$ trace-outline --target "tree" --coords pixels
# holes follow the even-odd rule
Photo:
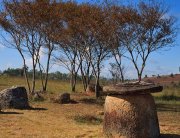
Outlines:
[[[4,28],[10,27],[9,28],[11,29],[5,31],[13,30],[15,33],[14,29],[15,27],[17,33],[15,34],[13,39],[19,35],[19,41],[21,38],[22,44],[21,42],[21,47],[23,47],[23,51],[24,51],[31,57],[32,61],[33,74],[32,81],[32,87],[31,92],[34,93],[35,87],[36,69],[38,64],[41,71],[42,88],[45,92],[47,88],[47,86],[49,69],[50,65],[50,61],[52,53],[55,48],[54,40],[55,38],[55,32],[60,31],[63,24],[57,21],[60,21],[60,17],[58,4],[54,1],[47,0],[41,1],[34,1],[14,0],[12,1],[5,1],[4,3],[5,11],[1,14],[5,14],[5,17],[2,23],[2,26],[6,21],[6,27],[4,24]],[[44,68],[40,62],[40,53],[42,49],[46,49],[47,59],[47,63],[44,71]],[[42,76],[45,71],[45,78]],[[22,54],[22,49],[21,52]]]
[[[45,1],[37,1],[37,3],[38,11],[36,11],[39,16],[38,20],[41,24],[39,28],[37,28],[37,32],[38,30],[39,34],[42,34],[43,42],[44,54],[47,55],[47,59],[45,69],[43,66],[40,62],[40,56],[38,60],[39,67],[41,74],[41,79],[42,83],[43,91],[46,91],[47,90],[48,78],[50,67],[50,62],[52,55],[53,51],[57,50],[56,49],[56,47],[55,43],[58,36],[60,36],[56,34],[58,33],[60,34],[63,28],[62,13],[60,13],[61,8],[62,4],[61,2],[47,0]],[[43,74],[44,72],[45,76],[43,78]]]
[[[17,50],[22,58],[24,67],[23,70],[24,68],[24,74],[25,78],[28,88],[29,92],[31,92],[31,90],[29,80],[27,74],[26,65],[26,61],[24,52],[25,52],[23,45],[23,36],[20,30],[18,25],[17,25],[15,20],[14,19],[11,15],[9,9],[8,11],[6,5],[5,7],[5,11],[1,12],[0,19],[0,24],[3,29],[8,33],[8,35],[11,39],[12,40],[7,40],[6,37],[2,37],[6,39],[3,39],[8,42],[10,48],[14,48],[17,49]]]
[[[96,81],[95,90],[97,99],[100,95],[100,90],[99,92],[100,85],[99,80],[100,82],[100,74],[103,66],[103,62],[110,56],[110,50],[108,49],[110,38],[109,38],[111,34],[110,35],[111,26],[109,26],[109,22],[107,14],[109,12],[102,7],[90,5],[88,9],[88,7],[84,7],[84,9],[88,15],[83,15],[83,21],[81,25],[81,29],[83,27],[81,34],[81,45],[82,51],[88,59],[91,64],[94,77],[95,77]]]
[[[119,21],[122,25],[119,27],[119,31],[120,30],[118,35],[121,41],[121,44],[126,47],[126,49],[128,52],[127,58],[131,60],[137,72],[139,82],[141,81],[142,75],[143,72],[148,58],[151,53],[173,45],[173,43],[176,37],[176,30],[175,21],[174,17],[171,16],[167,17],[167,12],[166,8],[163,7],[162,4],[157,2],[155,4],[153,1],[148,3],[143,2],[139,3],[137,8],[135,7],[126,7],[123,11],[123,20],[126,21],[122,24],[122,21]]]
[[[55,56],[55,62],[59,64],[64,66],[70,73],[71,79],[70,78],[71,90],[73,92],[75,92],[77,79],[78,72],[80,67],[80,63],[78,62],[78,58],[79,54],[77,41],[76,40],[78,36],[78,35],[75,24],[75,20],[77,20],[79,14],[78,12],[78,8],[79,8],[77,4],[73,2],[69,2],[63,5],[65,6],[61,9],[61,10],[64,15],[62,20],[64,28],[63,29],[63,35],[59,34],[59,32],[56,34],[60,36],[56,39],[56,45],[57,43],[58,47],[59,54]]]
[[[124,80],[125,69],[125,67],[123,66],[121,66],[121,70],[119,69],[119,65],[116,63],[110,63],[110,67],[109,71],[112,77],[113,81],[114,85],[115,84],[120,81],[123,82],[125,81],[121,79],[123,78]],[[123,73],[123,77],[121,76]]]

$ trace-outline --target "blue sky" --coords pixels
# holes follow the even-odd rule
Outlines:
[[[149,58],[144,72],[144,76],[146,74],[149,76],[155,74],[153,75],[161,74],[159,75],[174,73],[180,73],[179,71],[180,63],[180,33],[179,31],[177,39],[175,43],[175,47],[172,48],[167,50],[159,51],[155,53],[152,53]],[[5,47],[1,44],[0,45],[0,70],[4,70],[8,68],[9,67],[15,68],[22,67],[22,62],[21,57],[20,57],[18,52],[14,49],[10,49]],[[170,9],[169,14],[175,16],[178,20],[178,25],[180,28],[180,0],[164,0],[163,2],[170,7]],[[126,74],[126,78],[134,78],[136,77],[136,73],[133,67],[129,62],[125,61],[124,65],[125,65],[127,69]],[[51,70],[51,71],[55,71],[68,72],[63,68],[58,66],[54,66]],[[103,75],[110,77],[109,73],[108,72],[108,68],[109,68],[108,64],[105,64],[104,70],[102,72]],[[31,66],[31,62],[29,61],[28,61],[28,65]],[[28,58],[27,56],[27,60],[30,60]],[[44,59],[45,61],[45,57],[44,55]]]

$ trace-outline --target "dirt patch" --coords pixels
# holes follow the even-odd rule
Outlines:
[[[31,110],[19,110],[13,109],[3,110],[3,113],[0,114],[0,136],[11,138],[33,137],[37,137],[41,138],[43,137],[66,138],[75,138],[84,137],[103,138],[103,126],[102,122],[95,125],[91,123],[92,122],[97,119],[103,119],[103,115],[95,114],[102,110],[103,112],[104,107],[100,105],[96,104],[91,104],[79,101],[83,98],[87,98],[87,96],[76,95],[76,96],[71,97],[80,103],[76,104],[67,104],[61,105],[56,103],[44,102],[34,102],[30,105],[34,108]],[[160,124],[160,129],[163,137],[167,138],[167,136],[180,135],[180,112],[162,111],[158,112]],[[90,117],[90,125],[89,123],[79,123],[73,119],[77,116],[83,117],[84,115],[86,118],[86,115],[93,116],[93,118]]]

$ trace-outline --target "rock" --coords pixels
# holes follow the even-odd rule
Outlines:
[[[70,95],[69,93],[63,93],[61,94],[60,94],[56,100],[56,102],[62,104],[66,104],[71,102]]]
[[[89,84],[87,87],[86,92],[89,93],[95,93],[95,84]],[[103,87],[99,86],[99,91],[102,91],[102,88]]]
[[[1,108],[8,108],[23,109],[29,108],[28,98],[27,93],[25,87],[11,87],[13,88],[6,89],[0,92],[0,104]]]
[[[114,97],[116,96],[107,96],[105,102],[104,124],[103,131],[104,129],[104,133],[108,138],[112,138],[114,137],[119,138],[123,137],[124,138],[158,138],[160,134],[158,119],[154,100],[151,94],[135,94],[133,95],[121,95]]]

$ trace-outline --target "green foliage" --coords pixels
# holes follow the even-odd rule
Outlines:
[[[22,68],[15,68],[17,69],[12,68],[8,68],[8,69],[3,71],[3,75],[4,74],[11,76],[23,76],[24,72]]]

